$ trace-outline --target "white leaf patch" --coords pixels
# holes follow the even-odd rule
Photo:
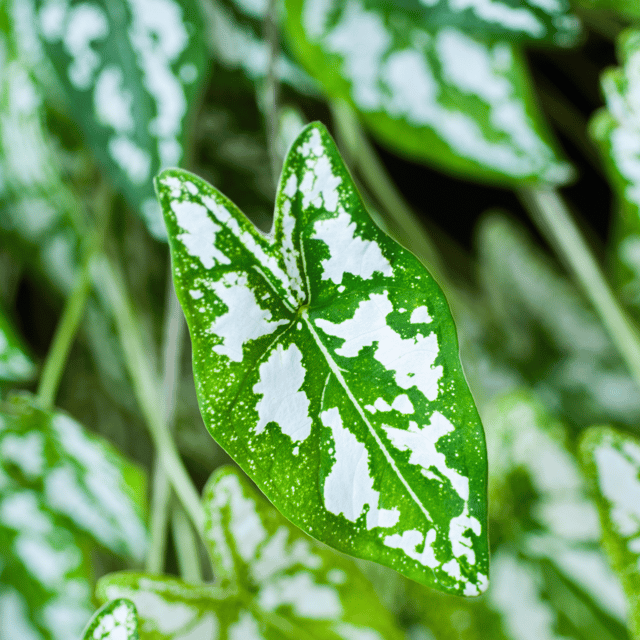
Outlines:
[[[328,246],[330,253],[330,257],[322,261],[323,271],[322,280],[330,279],[336,284],[341,284],[345,273],[350,273],[364,279],[370,279],[376,271],[387,277],[392,276],[392,267],[382,254],[378,243],[360,238],[355,235],[356,225],[343,208],[339,207],[337,217],[318,221],[314,226],[315,236]]]
[[[406,394],[401,394],[394,399],[390,406],[383,398],[377,398],[373,405],[365,405],[365,409],[372,413],[377,411],[386,412],[393,410],[403,414],[410,414],[414,412],[414,408],[410,400]]]
[[[312,420],[309,414],[309,400],[302,388],[306,371],[302,363],[302,354],[296,345],[292,344],[285,351],[281,344],[274,349],[266,362],[259,366],[260,381],[252,388],[254,392],[263,396],[256,405],[259,417],[255,430],[256,434],[262,433],[269,422],[276,422],[283,433],[289,436],[296,443],[304,441],[311,433]]]
[[[302,205],[305,210],[310,204],[317,208],[323,208],[334,213],[338,205],[339,197],[337,189],[343,179],[333,174],[330,160],[325,152],[319,132],[314,130],[309,140],[301,145],[299,151],[305,158],[305,164],[308,169],[305,173],[299,189],[303,196]]]
[[[246,275],[234,272],[227,273],[218,281],[210,283],[211,288],[227,307],[228,311],[219,317],[213,322],[209,331],[221,338],[222,344],[216,346],[212,349],[218,354],[223,355],[236,362],[241,362],[243,358],[243,345],[247,342],[272,333],[282,324],[287,324],[286,320],[271,321],[272,316],[271,312],[260,307],[251,288],[249,288]]]
[[[443,372],[442,366],[432,366],[439,353],[437,336],[434,332],[425,337],[419,334],[414,338],[404,339],[387,324],[386,318],[394,309],[388,297],[388,292],[381,294],[372,294],[369,299],[360,303],[352,319],[337,324],[319,318],[315,322],[326,334],[342,338],[345,343],[334,352],[339,355],[352,358],[357,356],[364,347],[376,345],[374,356],[386,369],[395,371],[395,381],[401,388],[408,389],[414,386],[430,401],[436,400],[439,392],[438,384]]]
[[[332,430],[335,462],[324,484],[324,499],[327,510],[335,514],[341,514],[354,523],[364,511],[365,506],[369,507],[366,518],[367,530],[376,527],[388,528],[397,524],[400,514],[398,509],[383,509],[378,507],[380,497],[380,493],[373,489],[373,481],[369,469],[369,455],[364,444],[360,443],[350,431],[344,427],[338,408],[332,408],[322,413],[320,417],[324,425]]]
[[[409,557],[423,565],[431,568],[435,568],[440,564],[436,558],[432,546],[436,539],[436,529],[428,529],[426,536],[421,532],[417,530],[410,530],[406,531],[401,534],[393,534],[384,538],[384,543],[387,547],[400,549]],[[423,546],[422,552],[417,550],[419,546]]]

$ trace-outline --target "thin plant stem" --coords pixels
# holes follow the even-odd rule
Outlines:
[[[618,302],[597,263],[595,258],[574,221],[561,197],[555,190],[548,188],[522,189],[519,194],[540,230],[557,249],[597,312],[622,357],[625,361],[636,383],[640,389],[640,335]]]
[[[150,357],[145,350],[145,345],[137,319],[127,293],[122,276],[105,255],[94,262],[93,276],[97,284],[103,288],[111,303],[127,369],[132,380],[133,389],[146,422],[161,463],[177,496],[199,535],[203,536],[204,526],[204,515],[199,495],[182,461],[165,419],[165,415],[160,396],[160,386],[152,366]]]
[[[264,26],[264,37],[269,46],[269,62],[267,71],[265,91],[265,113],[268,147],[273,181],[276,186],[280,175],[282,161],[280,157],[278,145],[279,115],[279,95],[280,91],[277,67],[280,53],[280,39],[278,27],[277,8],[277,0],[269,0]]]
[[[346,102],[332,102],[331,107],[337,133],[353,162],[362,176],[369,191],[380,203],[387,214],[385,220],[396,237],[404,246],[422,260],[438,280],[442,281],[446,280],[437,249],[430,241],[419,219],[397,189],[375,151],[365,136],[351,107]]]
[[[110,190],[106,187],[99,189],[94,206],[100,223],[88,245],[73,289],[67,300],[43,366],[36,394],[39,405],[47,409],[53,406],[61,378],[65,369],[66,363],[84,313],[88,298],[91,291],[91,262],[102,245],[106,232],[112,199]]]
[[[165,309],[163,339],[163,379],[162,384],[164,403],[164,419],[168,429],[172,429],[174,421],[178,388],[180,376],[180,366],[185,326],[181,308],[174,291],[171,268],[169,268]],[[164,567],[171,495],[171,487],[158,455],[156,455],[152,482],[150,527],[151,531],[151,538],[146,561],[146,570],[151,573],[160,573]]]
[[[171,515],[172,532],[177,555],[177,558],[180,574],[184,580],[193,584],[201,584],[203,581],[203,577],[198,550],[198,543],[192,527],[180,505],[174,504]]]

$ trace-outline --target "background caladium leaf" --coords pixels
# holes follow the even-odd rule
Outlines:
[[[294,638],[392,640],[403,638],[390,613],[381,605],[371,585],[351,560],[335,553],[306,536],[277,512],[236,468],[224,467],[217,470],[207,484],[203,497],[206,516],[206,536],[215,574],[220,579],[217,585],[196,586],[171,578],[161,578],[132,573],[113,574],[98,581],[97,596],[101,600],[125,596],[135,603],[139,613],[141,639],[158,640],[188,638],[192,640],[209,640],[213,637],[225,637],[233,640]]]
[[[633,638],[640,638],[640,601],[637,596],[640,591],[640,440],[611,428],[598,427],[587,430],[581,441],[581,455],[587,472],[593,482],[603,530],[603,545],[609,555],[613,568],[619,575],[628,597],[630,626]]]
[[[489,493],[492,506],[491,526],[495,536],[511,541],[497,549],[492,558],[492,582],[487,594],[487,603],[502,616],[506,634],[516,640],[524,640],[534,637],[585,640],[625,638],[626,604],[620,581],[610,568],[599,543],[601,535],[597,512],[564,426],[552,417],[529,391],[521,390],[493,400],[483,411],[492,474]],[[527,611],[539,613],[528,618]]]
[[[193,342],[196,385],[203,419],[214,438],[230,453],[284,515],[311,535],[341,551],[382,563],[420,582],[459,594],[476,595],[486,588],[488,564],[486,530],[486,461],[482,428],[460,366],[455,328],[443,294],[419,261],[378,230],[368,216],[333,142],[322,125],[312,124],[303,131],[293,145],[284,166],[277,197],[274,234],[264,237],[228,199],[196,176],[177,170],[164,171],[156,181],[170,236],[176,291],[184,309]]]
[[[0,381],[16,382],[30,380],[35,373],[35,366],[33,362],[26,352],[21,340],[2,308],[0,308]]]
[[[601,84],[606,101],[606,107],[597,112],[590,123],[590,132],[601,147],[604,163],[617,198],[618,218],[615,225],[614,260],[616,275],[625,298],[634,307],[637,314],[640,309],[640,172],[638,168],[640,160],[640,100],[637,95],[640,84],[640,31],[627,31],[621,35],[618,41],[618,55],[623,67],[609,69],[602,75]]]
[[[95,613],[84,632],[82,640],[139,640],[137,611],[131,602],[124,599],[118,599],[107,603]]]
[[[73,1],[36,0],[37,20],[44,48],[53,64],[68,98],[69,106],[97,157],[103,164],[117,187],[144,218],[151,233],[161,239],[165,234],[150,180],[162,167],[180,165],[185,158],[187,125],[193,107],[197,106],[199,92],[205,75],[206,52],[203,40],[203,25],[197,0],[123,0]]]
[[[464,0],[397,0],[393,3],[397,9],[409,13],[417,24],[426,24],[432,27],[455,26],[463,31],[492,38],[501,37],[511,42],[526,41],[547,41],[554,44],[566,46],[574,44],[580,33],[580,20],[570,12],[570,3],[566,0],[548,3],[526,0],[517,2],[512,0],[498,0],[494,2],[471,2]],[[364,0],[364,7],[388,12],[389,4],[381,0]],[[315,0],[316,6],[325,3],[329,0]]]
[[[146,531],[142,516],[145,483],[141,472],[113,450],[111,446],[86,433],[80,425],[65,414],[41,411],[28,396],[21,396],[4,403],[0,415],[0,585],[0,637],[9,640],[21,638],[67,640],[70,632],[78,636],[92,612],[90,584],[92,573],[86,554],[90,544],[100,546],[136,562],[143,558],[146,544]]]
[[[517,49],[506,42],[484,42],[453,26],[439,28],[423,25],[408,13],[393,10],[394,2],[367,9],[361,0],[335,3],[318,0],[287,0],[287,27],[295,54],[330,98],[346,100],[359,111],[363,120],[378,139],[394,151],[468,177],[510,184],[521,181],[564,182],[570,177],[570,168],[558,158],[533,102],[526,69]]]

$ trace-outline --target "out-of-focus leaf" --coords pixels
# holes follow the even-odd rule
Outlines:
[[[176,289],[193,336],[196,383],[203,417],[212,435],[247,471],[279,509],[306,532],[341,551],[382,563],[416,580],[457,594],[478,595],[487,585],[487,561],[484,442],[480,422],[460,368],[455,330],[443,293],[416,258],[379,231],[369,217],[334,144],[323,126],[314,123],[301,132],[286,159],[276,200],[275,235],[265,238],[226,197],[194,175],[172,170],[160,174],[157,183],[170,237]]]
[[[338,3],[333,0],[287,0],[287,26],[295,53],[330,98],[345,100],[355,106],[375,136],[394,151],[468,177],[510,184],[525,181],[563,183],[570,177],[570,169],[556,154],[533,101],[527,73],[518,51],[506,42],[485,43],[454,27],[430,27],[418,23],[409,15],[394,10],[394,3],[384,3],[384,7],[368,8],[359,0]]]
[[[493,214],[484,218],[479,227],[478,249],[482,284],[487,293],[494,324],[494,338],[486,346],[486,353],[512,371],[516,369],[557,411],[561,411],[575,424],[580,426],[604,420],[613,420],[634,426],[640,422],[640,394],[604,329],[594,312],[568,279],[564,277],[524,229],[503,215]],[[487,340],[486,335],[479,335],[476,340]]]
[[[626,592],[629,603],[629,620],[634,639],[640,638],[640,443],[637,439],[610,428],[599,427],[588,430],[581,441],[581,452],[584,465],[593,483],[603,529],[603,544],[609,555],[613,568],[619,575]]]
[[[614,12],[626,17],[640,17],[640,5],[634,0],[571,0],[576,5],[581,5],[587,8]]]
[[[497,546],[492,565],[492,584],[487,594],[488,603],[503,616],[505,631],[516,640],[527,640],[535,637],[615,640],[625,637],[626,605],[620,583],[611,571],[599,545],[600,531],[596,507],[590,498],[578,464],[567,440],[564,427],[550,416],[529,392],[518,392],[496,401],[484,413],[491,468],[492,528]]]
[[[35,365],[27,354],[15,330],[2,309],[0,307],[0,381],[16,382],[29,380],[35,375]]]
[[[616,272],[625,299],[634,306],[636,313],[640,313],[640,96],[640,31],[627,31],[618,40],[618,55],[623,67],[609,69],[602,75],[601,83],[607,107],[597,112],[590,124],[590,133],[600,145],[609,177],[617,197],[618,205],[617,237],[614,245]]]
[[[134,606],[131,602],[124,599],[119,599],[107,603],[96,612],[84,632],[83,640],[139,640],[137,614]]]
[[[97,593],[100,601],[123,596],[135,602],[141,620],[140,633],[143,640],[165,640],[172,639],[209,640],[216,637],[224,637],[230,640],[274,640],[282,638],[313,638],[332,640],[400,640],[402,636],[391,616],[379,602],[371,585],[350,560],[323,547],[294,527],[272,507],[237,469],[227,467],[217,470],[206,486],[203,499],[206,513],[206,535],[219,585],[196,586],[174,579],[127,573],[112,574],[100,580]]]
[[[92,573],[86,557],[89,540],[113,552],[137,561],[142,560],[146,544],[146,532],[142,517],[145,488],[142,473],[105,443],[87,434],[79,424],[64,414],[41,411],[28,396],[22,396],[4,404],[0,419],[0,620],[0,636],[5,640],[42,639],[63,640],[79,635],[91,612],[90,584]]]
[[[72,0],[36,0],[39,31],[45,49],[67,94],[70,108],[85,134],[88,142],[120,191],[144,218],[151,233],[158,238],[164,238],[164,227],[153,191],[152,178],[163,167],[180,165],[184,160],[188,143],[187,128],[205,76],[206,56],[202,37],[203,25],[197,0]]]
[[[574,44],[580,32],[580,20],[570,13],[570,3],[566,0],[554,0],[550,2],[540,2],[536,0],[494,0],[490,2],[471,0],[395,0],[393,4],[395,11],[402,11],[412,18],[414,24],[435,27],[452,26],[481,37],[495,38],[500,37],[513,43],[531,41],[546,41],[563,46]],[[388,11],[390,3],[383,0],[364,0],[364,7],[380,11]]]

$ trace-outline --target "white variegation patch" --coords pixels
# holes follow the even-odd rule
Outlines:
[[[211,288],[227,307],[228,311],[217,318],[211,325],[209,332],[221,338],[221,344],[214,347],[214,351],[236,362],[243,362],[243,347],[245,343],[273,333],[280,326],[288,322],[284,320],[272,320],[272,312],[260,306],[257,301],[254,293],[248,285],[247,277],[243,274],[234,272],[225,274],[219,281],[210,283]]]
[[[353,434],[344,426],[338,408],[333,408],[323,412],[320,416],[324,426],[331,429],[334,446],[333,453],[335,461],[324,482],[324,503],[327,510],[335,514],[341,514],[353,523],[361,516],[367,505],[366,524],[368,530],[375,527],[388,528],[393,527],[398,521],[400,514],[398,509],[379,508],[380,492],[373,489],[373,479],[370,474],[369,465],[369,454],[364,444],[359,442]]]
[[[345,273],[350,273],[363,279],[370,279],[375,272],[387,277],[392,276],[392,267],[382,254],[379,245],[373,241],[365,240],[355,235],[356,224],[342,207],[338,207],[338,216],[334,218],[326,218],[318,221],[314,226],[314,237],[324,242],[329,249],[330,257],[322,261],[323,271],[322,280],[330,279],[337,285],[341,284]]]
[[[375,345],[374,357],[388,370],[396,372],[394,376],[397,385],[405,390],[415,386],[428,400],[433,401],[438,397],[440,380],[443,373],[442,366],[433,366],[439,352],[437,334],[431,333],[426,337],[420,334],[413,338],[404,339],[388,325],[387,316],[394,310],[387,292],[380,294],[373,294],[366,300],[360,303],[352,318],[339,323],[333,323],[323,319],[318,319],[314,322],[325,334],[344,339],[343,345],[334,351],[337,355],[352,358],[358,356],[363,348]]]
[[[257,435],[262,433],[270,422],[276,422],[283,433],[289,436],[293,442],[299,443],[305,440],[311,433],[312,420],[309,414],[309,401],[306,394],[302,389],[304,382],[306,370],[302,363],[302,354],[296,345],[292,344],[286,350],[278,344],[267,360],[259,368],[260,380],[253,388],[254,393],[262,395],[256,406],[259,417],[255,430]]]
[[[408,556],[423,565],[432,568],[439,566],[440,562],[436,559],[433,545],[436,540],[436,529],[429,529],[425,535],[421,531],[415,530],[409,530],[405,531],[401,534],[396,533],[386,536],[383,543],[388,547],[402,550]],[[421,551],[418,549],[422,547]]]

